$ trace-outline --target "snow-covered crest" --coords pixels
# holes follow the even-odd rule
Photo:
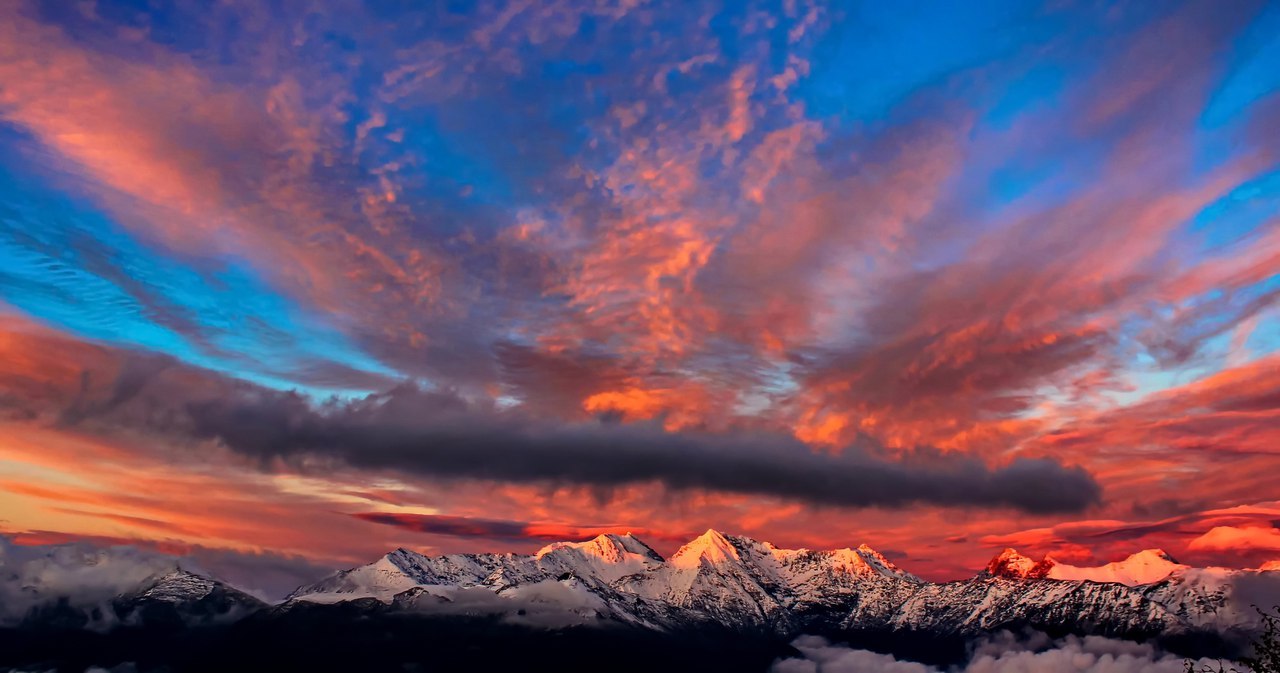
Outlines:
[[[1002,551],[983,572],[969,580],[937,584],[916,578],[867,545],[830,550],[786,549],[746,537],[707,530],[666,560],[633,535],[604,534],[588,541],[551,543],[534,554],[461,554],[430,556],[399,548],[369,564],[346,570],[298,590],[276,610],[327,609],[319,605],[364,600],[357,609],[404,611],[442,615],[495,616],[512,623],[540,626],[629,625],[668,631],[708,625],[753,633],[792,634],[811,628],[978,634],[1013,623],[1071,629],[1076,620],[1105,630],[1144,637],[1179,629],[1249,629],[1257,614],[1246,606],[1262,583],[1280,593],[1280,575],[1271,571],[1187,568],[1159,550],[1146,550],[1121,561],[1090,568],[1032,559],[1011,549]],[[160,618],[208,623],[262,609],[265,605],[213,579],[166,566],[139,579],[145,565],[129,578],[132,589],[106,597],[101,605],[123,619]],[[56,559],[68,577],[80,577],[79,565],[102,572],[114,561],[92,554]],[[49,558],[30,568],[49,571]],[[62,575],[40,572],[45,579]]]
[[[709,528],[706,532],[683,546],[670,558],[669,562],[673,567],[686,568],[696,567],[701,564],[717,565],[739,561],[740,557],[737,547],[724,534]]]
[[[1047,577],[1055,579],[1072,580],[1088,580],[1100,582],[1114,582],[1132,586],[1154,583],[1166,578],[1175,572],[1188,569],[1190,566],[1178,563],[1174,558],[1162,549],[1147,549],[1131,555],[1125,559],[1095,567],[1078,567],[1055,562]]]
[[[1167,552],[1157,549],[1147,549],[1131,555],[1125,559],[1097,566],[1077,566],[1059,562],[1049,556],[1037,561],[1008,547],[994,557],[985,570],[989,576],[1020,579],[1047,579],[1112,583],[1134,586],[1149,584],[1163,580],[1175,573],[1190,568],[1173,559]]]
[[[373,597],[389,605],[412,593],[414,609],[434,609],[460,600],[475,606],[473,591],[486,591],[502,600],[486,602],[487,607],[526,615],[524,601],[536,599],[543,613],[558,600],[569,617],[613,620],[670,629],[687,620],[786,633],[813,615],[830,615],[847,628],[874,627],[981,631],[1010,619],[1032,622],[1065,613],[1088,615],[1097,622],[1116,622],[1118,629],[1152,633],[1195,622],[1176,603],[1190,593],[1221,602],[1205,577],[1188,575],[1189,570],[1159,550],[1146,550],[1125,560],[1093,568],[1069,566],[1047,558],[1038,561],[1007,548],[974,580],[942,584],[924,582],[867,545],[831,550],[785,549],[751,538],[707,530],[665,560],[635,536],[606,534],[587,541],[552,543],[532,555],[492,554],[429,557],[399,549],[374,563],[340,573],[295,593],[292,599],[316,604]]]

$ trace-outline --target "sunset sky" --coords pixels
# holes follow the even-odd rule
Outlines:
[[[531,551],[551,541],[629,530],[665,553],[709,527],[793,547],[873,546],[910,571],[934,580],[969,576],[1003,546],[1076,564],[1102,563],[1157,546],[1186,563],[1254,567],[1280,554],[1280,2],[1075,2],[922,3],[700,0],[52,1],[0,0],[0,531],[19,543],[123,543],[276,569],[351,566],[401,546],[424,552]]]

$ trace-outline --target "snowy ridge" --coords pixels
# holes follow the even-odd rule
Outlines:
[[[552,543],[532,555],[492,554],[429,557],[401,549],[369,565],[348,570],[295,592],[287,604],[323,604],[370,597],[392,608],[443,614],[492,614],[513,621],[539,619],[542,624],[626,623],[670,631],[702,624],[739,631],[789,634],[816,630],[903,630],[968,636],[1011,625],[1076,628],[1079,624],[1100,635],[1145,637],[1180,630],[1249,628],[1253,621],[1236,584],[1264,574],[1280,583],[1280,576],[1254,571],[1189,568],[1160,550],[1146,550],[1121,561],[1091,568],[1060,564],[1048,558],[1037,561],[1007,548],[973,579],[939,584],[922,581],[866,545],[834,550],[782,549],[765,542],[709,530],[664,559],[634,536],[602,535],[590,541]]]
[[[1254,604],[1266,604],[1267,597],[1280,595],[1280,573],[1261,570],[1239,570],[1217,567],[1203,568],[1183,568],[1159,582],[1136,587],[1144,596],[1165,606],[1176,616],[1194,626],[1219,630],[1249,630],[1257,626],[1259,620]]]
[[[115,584],[92,586],[88,588],[59,586],[51,582],[33,583],[24,586],[23,602],[1,606],[17,610],[18,614],[0,615],[0,626],[18,624],[108,630],[120,625],[184,624],[188,625],[232,622],[266,608],[265,603],[220,581],[175,567],[138,579],[138,575],[156,565],[149,563],[130,570],[116,567]],[[89,556],[74,560],[88,564],[87,568],[99,567],[103,562],[100,556]],[[86,574],[69,565],[63,571],[82,578]]]
[[[629,533],[625,535],[604,534],[585,542],[559,542],[546,546],[533,556],[541,567],[557,566],[570,573],[589,570],[589,574],[611,583],[626,575],[642,572],[648,568],[663,562],[662,556]]]
[[[156,624],[160,623],[189,625],[233,622],[266,608],[266,604],[254,597],[215,579],[179,568],[150,578],[134,590],[117,596],[112,603],[112,612],[123,622],[133,624]]]
[[[1147,549],[1132,555],[1123,560],[1095,567],[1080,567],[1054,562],[1050,559],[1045,559],[1053,564],[1047,574],[1048,578],[1067,580],[1090,580],[1098,582],[1113,582],[1134,586],[1155,583],[1168,577],[1174,573],[1191,567],[1179,563],[1163,550],[1155,549]]]
[[[215,580],[180,569],[176,569],[170,572],[155,578],[149,586],[145,586],[136,593],[138,597],[154,601],[176,604],[203,599],[214,591],[219,584]]]
[[[428,583],[428,576],[417,571],[419,554],[403,549],[398,549],[370,564],[340,572],[316,584],[306,587],[306,600],[327,603],[366,598],[388,601],[395,595],[412,588]],[[299,596],[300,589],[287,598],[292,599]]]
[[[587,541],[551,543],[533,554],[460,554],[429,556],[399,548],[369,564],[345,570],[297,590],[280,605],[270,606],[217,580],[151,559],[135,559],[116,550],[106,554],[60,551],[17,567],[11,583],[0,583],[0,596],[11,609],[9,621],[104,629],[114,624],[216,624],[259,613],[265,618],[331,610],[336,603],[362,616],[389,613],[489,619],[536,628],[631,626],[668,633],[714,631],[787,638],[802,633],[910,633],[969,638],[1000,629],[1033,629],[1140,638],[1183,632],[1244,632],[1258,627],[1258,617],[1251,606],[1262,595],[1280,595],[1280,573],[1262,569],[1190,568],[1158,550],[1141,551],[1125,560],[1090,568],[1032,559],[1009,548],[999,553],[984,570],[968,580],[935,584],[919,579],[867,545],[831,550],[790,549],[709,529],[666,559],[634,536],[606,534]]]
[[[1191,569],[1186,565],[1180,564],[1165,551],[1158,549],[1147,549],[1134,554],[1121,561],[1112,562],[1101,566],[1077,566],[1061,563],[1048,556],[1038,561],[1019,553],[1014,549],[1006,548],[991,560],[985,571],[988,576],[1015,579],[1052,579],[1068,581],[1086,581],[1123,584],[1129,586],[1138,586],[1158,582],[1177,572]]]

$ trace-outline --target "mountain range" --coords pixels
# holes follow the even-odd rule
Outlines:
[[[603,534],[589,541],[552,543],[534,554],[463,554],[429,557],[401,548],[372,563],[342,572],[294,591],[280,608],[372,599],[396,610],[443,614],[489,610],[515,621],[556,625],[620,623],[662,630],[673,630],[711,623],[738,631],[787,635],[815,630],[906,630],[950,634],[978,634],[1016,626],[1060,630],[1083,624],[1081,631],[1109,635],[1148,636],[1204,630],[1219,632],[1246,631],[1258,623],[1247,592],[1280,578],[1274,571],[1189,567],[1160,550],[1142,550],[1124,560],[1096,567],[1076,567],[1047,558],[1037,562],[1010,549],[1003,550],[982,572],[968,580],[935,584],[919,579],[868,546],[824,551],[781,549],[769,543],[709,530],[665,559],[633,535]]]
[[[369,564],[342,571],[296,590],[281,602],[269,604],[216,579],[177,568],[162,569],[107,599],[82,600],[75,592],[56,595],[30,577],[22,588],[31,607],[7,625],[25,633],[91,632],[228,629],[265,647],[331,630],[339,640],[364,627],[371,634],[396,632],[420,641],[427,634],[453,633],[453,642],[469,642],[475,633],[571,634],[574,640],[625,636],[653,643],[706,641],[722,643],[784,644],[800,634],[813,634],[927,660],[944,661],[976,640],[1000,631],[1090,635],[1160,642],[1172,650],[1194,654],[1229,654],[1259,629],[1258,613],[1251,607],[1280,601],[1280,571],[1189,567],[1160,550],[1143,550],[1122,561],[1095,567],[1074,566],[1048,558],[1035,560],[1007,548],[971,579],[941,583],[923,581],[868,546],[823,551],[782,549],[768,543],[709,530],[666,559],[633,535],[604,534],[588,541],[553,543],[533,554],[460,554],[428,556],[400,548]]]

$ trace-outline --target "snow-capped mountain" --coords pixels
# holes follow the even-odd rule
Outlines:
[[[1039,562],[1012,549],[1006,548],[991,561],[987,568],[987,575],[1012,579],[1038,579],[1079,580],[1124,584],[1130,586],[1149,584],[1159,581],[1180,570],[1185,570],[1190,567],[1179,563],[1163,550],[1149,549],[1136,553],[1123,560],[1099,566],[1076,566],[1059,562],[1048,555]]]
[[[1097,582],[1113,582],[1133,586],[1153,583],[1164,579],[1175,572],[1189,568],[1173,559],[1168,553],[1159,549],[1147,549],[1132,555],[1123,560],[1095,567],[1080,567],[1054,562],[1047,576],[1052,579],[1075,580],[1089,580]]]
[[[14,625],[105,630],[123,625],[167,623],[193,624],[232,621],[263,609],[265,603],[218,580],[183,570],[175,558],[127,547],[98,548],[76,544],[34,548],[0,549],[0,627]]]
[[[167,573],[150,578],[131,591],[116,597],[113,601],[114,612],[124,623],[168,623],[195,624],[231,622],[254,613],[267,606],[265,602],[217,580],[178,568]]]
[[[814,635],[947,666],[963,660],[974,644],[1000,631],[1095,635],[1146,641],[1181,656],[1238,654],[1259,628],[1252,603],[1268,605],[1280,598],[1280,571],[1188,567],[1153,549],[1098,567],[1073,566],[1004,550],[971,579],[943,583],[925,582],[866,545],[832,550],[783,549],[762,541],[708,530],[665,559],[633,535],[603,535],[587,541],[552,543],[532,554],[461,554],[426,556],[404,548],[298,589],[280,603],[270,606],[216,579],[184,570],[175,559],[118,549],[60,548],[46,554],[0,557],[0,614],[18,614],[18,621],[0,625],[0,670],[14,665],[30,671],[71,656],[68,667],[144,660],[176,670],[405,670],[405,662],[429,664],[428,669],[564,670],[564,652],[620,670],[762,670],[791,651],[789,644],[799,635]]]
[[[1095,586],[1123,586],[1157,606],[1164,616],[1154,613],[1150,617],[1163,619],[1171,629],[1186,628],[1211,630],[1219,632],[1246,631],[1258,627],[1258,617],[1255,604],[1269,605],[1280,597],[1280,563],[1265,564],[1257,569],[1197,568],[1179,563],[1165,551],[1158,549],[1143,550],[1122,560],[1098,566],[1077,566],[1061,563],[1048,556],[1038,562],[1008,548],[992,560],[985,573],[989,576],[1015,580],[1048,579],[1066,583],[1083,582]]]
[[[34,596],[20,622],[29,627],[86,628],[104,630],[120,626],[158,625],[163,624],[189,626],[232,622],[257,612],[266,607],[265,603],[222,582],[180,569],[174,569],[145,578],[134,586],[104,600],[82,600],[74,595],[57,594],[48,596]]]
[[[844,604],[880,603],[873,598],[889,593],[900,594],[922,582],[869,547],[824,551],[778,549],[771,544],[710,530],[682,547],[667,561],[634,536],[605,534],[584,543],[554,543],[529,556],[506,554],[456,555],[429,557],[400,549],[368,565],[345,571],[293,593],[288,600],[323,604],[371,597],[387,603],[411,590],[418,606],[439,611],[454,610],[463,590],[484,589],[511,601],[505,607],[511,613],[526,609],[518,599],[559,583],[559,596],[566,598],[565,591],[580,598],[566,603],[573,610],[591,602],[595,615],[665,629],[696,622],[787,633],[799,626],[798,617]],[[426,603],[420,600],[425,593],[439,600]],[[595,601],[581,600],[587,594]]]
[[[1258,625],[1259,616],[1255,607],[1270,607],[1280,600],[1280,570],[1240,570],[1217,567],[1204,568],[1185,568],[1173,573],[1163,580],[1134,588],[1148,598],[1163,605],[1173,614],[1192,626],[1221,632],[1254,630]]]
[[[1041,579],[1046,577],[1054,562],[1047,558],[1038,562],[1031,558],[1021,554],[1011,548],[1005,548],[989,562],[985,570],[987,576],[1011,579]]]
[[[768,543],[708,530],[665,560],[634,536],[603,535],[587,542],[551,544],[533,555],[491,554],[429,557],[400,549],[368,565],[345,571],[293,593],[285,605],[320,604],[372,598],[395,609],[430,614],[488,614],[519,622],[533,612],[556,623],[620,623],[669,631],[708,626],[735,631],[786,635],[807,632],[920,632],[972,637],[1001,628],[1033,628],[1140,637],[1179,632],[1247,628],[1252,625],[1245,586],[1259,578],[1280,588],[1280,573],[1189,568],[1158,549],[1142,551],[1125,560],[1096,567],[1071,566],[1047,558],[1036,561],[1007,548],[972,580],[933,584],[908,573],[868,546],[825,551],[779,549]]]
[[[47,609],[48,604],[60,601],[71,608],[84,611],[101,610],[115,597],[138,587],[154,576],[162,575],[177,568],[174,559],[146,553],[129,547],[96,548],[86,545],[59,545],[36,549],[13,546],[0,537],[0,626],[16,623],[26,618],[28,611]]]
[[[0,587],[28,607],[17,618],[29,624],[97,628],[136,624],[223,625],[254,613],[262,620],[369,617],[388,615],[495,620],[508,626],[545,628],[621,627],[662,634],[716,633],[759,636],[782,640],[804,633],[842,637],[857,634],[909,634],[913,637],[969,639],[1002,629],[1032,629],[1143,638],[1174,634],[1247,632],[1258,625],[1252,604],[1280,596],[1280,571],[1188,567],[1158,550],[1144,550],[1122,561],[1095,567],[1066,565],[1047,558],[1038,561],[1006,548],[972,579],[943,583],[924,582],[866,545],[833,550],[783,549],[764,542],[708,530],[665,559],[634,535],[602,535],[588,541],[552,543],[533,554],[462,554],[428,556],[400,548],[369,564],[345,570],[295,591],[280,604],[272,607],[213,578],[195,574],[153,558],[121,557],[122,552],[60,552],[20,565]]]

